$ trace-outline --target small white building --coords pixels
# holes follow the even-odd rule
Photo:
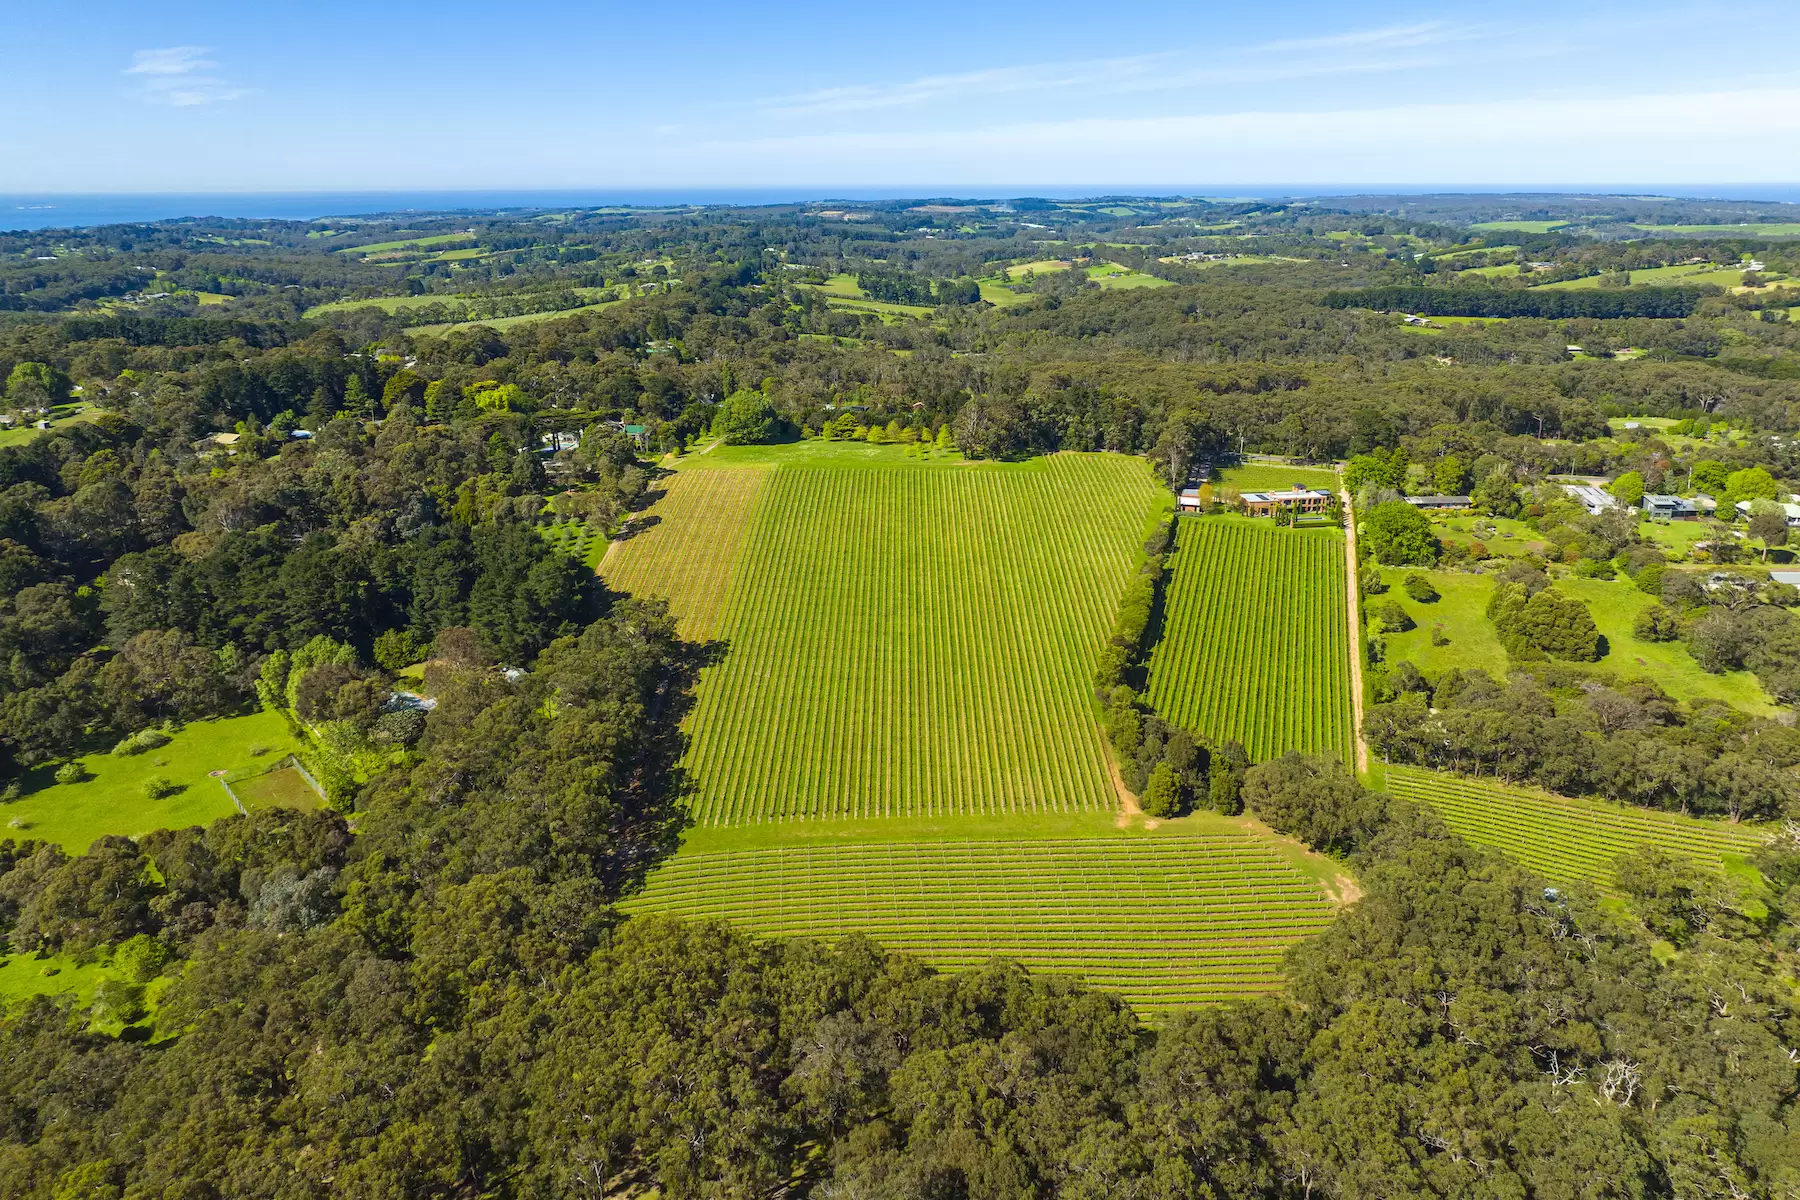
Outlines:
[[[1787,502],[1780,505],[1785,515],[1787,525],[1791,528],[1800,528],[1800,504]],[[1739,501],[1735,506],[1735,510],[1740,518],[1749,519],[1754,501]]]
[[[1600,487],[1587,484],[1564,484],[1564,491],[1585,507],[1590,515],[1600,515],[1608,510],[1619,506],[1618,500]]]

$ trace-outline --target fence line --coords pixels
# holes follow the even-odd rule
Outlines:
[[[297,756],[290,756],[292,764],[318,795],[321,801],[329,805],[329,797],[303,765]]]
[[[222,786],[241,815],[248,815],[247,809],[223,774],[217,776]]]

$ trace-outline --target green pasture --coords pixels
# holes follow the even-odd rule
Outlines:
[[[1173,282],[1119,265],[1108,263],[1098,263],[1085,268],[1088,277],[1104,289],[1119,289],[1152,288],[1174,286]]]
[[[1435,531],[1441,540],[1468,546],[1479,541],[1491,554],[1505,557],[1520,557],[1530,554],[1544,555],[1550,548],[1537,532],[1520,520],[1462,514],[1435,513],[1430,516]]]
[[[1029,297],[1019,293],[997,282],[982,279],[979,284],[982,299],[998,307],[1006,307],[1026,302]]]
[[[600,311],[622,303],[624,299],[611,299],[572,308],[502,317],[446,323],[437,323],[413,327],[412,332],[439,334],[454,330],[472,328],[478,326],[500,329],[547,320],[567,318],[583,313]]]
[[[1296,484],[1318,490],[1337,491],[1340,485],[1337,471],[1328,468],[1250,462],[1216,470],[1218,486],[1235,488],[1241,491],[1281,490]]]
[[[885,302],[870,299],[852,275],[840,273],[832,276],[823,284],[802,285],[827,297],[827,306],[835,310],[870,313],[878,316],[888,323],[905,318],[927,318],[935,311],[933,307]]]
[[[1238,740],[1255,762],[1273,758],[1291,749],[1349,757],[1352,744],[1345,548],[1340,530],[1279,528],[1269,519],[1210,515],[1179,519],[1177,548],[1169,558],[1163,629],[1149,664],[1148,696],[1157,713],[1216,741]]]
[[[1046,259],[1005,267],[1002,273],[1005,279],[1018,279],[1029,273],[1034,275],[1067,270],[1071,268],[1071,261],[1056,259]]]
[[[368,255],[446,245],[473,240],[473,235],[465,232],[448,233],[340,248],[336,253]]]
[[[538,531],[547,543],[576,559],[591,569],[597,568],[608,544],[604,531],[597,529],[584,519],[561,519],[538,527]]]
[[[1474,844],[1490,846],[1553,882],[1588,882],[1605,892],[1613,892],[1613,864],[1620,854],[1643,845],[1658,847],[1720,870],[1766,841],[1772,830],[1750,825],[1703,819],[1615,804],[1598,799],[1567,797],[1520,786],[1403,766],[1386,768],[1387,789],[1393,796],[1434,808],[1453,830]]]
[[[1722,237],[1800,237],[1800,223],[1756,223],[1728,225],[1652,225],[1636,224],[1631,227],[1646,232],[1668,234],[1695,234]]]
[[[93,1005],[98,987],[111,978],[131,981],[123,964],[115,966],[110,951],[102,950],[79,957],[63,953],[53,955],[37,953],[0,955],[0,1014],[8,1006],[38,995],[69,996],[78,1011]],[[144,984],[142,1000],[148,1017],[153,1016],[164,993],[174,981],[173,975],[161,975]],[[91,1021],[90,1028],[116,1037],[123,1031],[123,1024],[116,1020]]]
[[[1626,579],[1605,580],[1565,577],[1553,586],[1585,602],[1606,645],[1596,667],[1624,678],[1649,678],[1677,700],[1717,699],[1758,715],[1773,715],[1775,708],[1753,674],[1743,670],[1714,675],[1702,671],[1682,642],[1653,643],[1638,640],[1631,632],[1637,613],[1657,601]],[[1385,595],[1364,598],[1364,613],[1390,601],[1400,604],[1417,626],[1408,632],[1385,634],[1388,662],[1410,661],[1429,674],[1451,667],[1478,667],[1501,679],[1510,667],[1485,608],[1496,584],[1491,576],[1431,570],[1423,572],[1440,594],[1438,602],[1418,603],[1404,592],[1400,580],[1415,568],[1383,568],[1390,589]],[[1432,646],[1431,631],[1439,626],[1449,644]]]
[[[94,839],[107,835],[135,836],[157,829],[206,824],[237,811],[219,780],[210,771],[249,772],[265,764],[271,765],[299,748],[282,717],[269,710],[243,716],[197,722],[180,729],[166,746],[129,757],[116,757],[103,748],[78,758],[91,778],[72,784],[54,784],[46,767],[27,775],[27,792],[16,801],[0,806],[0,837],[30,838],[59,844],[72,853],[84,851]],[[144,783],[152,777],[164,777],[182,789],[168,798],[152,800],[144,795]]]
[[[1650,678],[1677,700],[1717,699],[1761,716],[1774,716],[1777,710],[1751,671],[1737,671],[1714,675],[1702,670],[1681,642],[1654,643],[1640,641],[1631,635],[1637,613],[1658,602],[1629,581],[1566,578],[1554,585],[1586,602],[1609,649],[1600,664],[1623,676],[1641,675]]]
[[[1709,540],[1712,536],[1706,521],[1646,521],[1639,522],[1638,531],[1640,536],[1659,545],[1667,551],[1678,553],[1685,558],[1690,558],[1697,542]]]
[[[1497,232],[1546,233],[1566,226],[1571,222],[1558,220],[1546,220],[1534,221],[1518,220],[1508,221],[1479,222],[1468,226],[1470,230]]]
[[[451,304],[465,298],[455,295],[429,294],[362,299],[340,300],[313,306],[303,313],[304,319],[314,319],[334,313],[370,308],[378,309],[390,315],[433,304]]]
[[[1468,269],[1459,273],[1487,278],[1503,278],[1515,276],[1520,273],[1520,265],[1516,263],[1507,264]]]
[[[41,434],[64,428],[74,424],[92,419],[94,409],[82,402],[74,402],[55,406],[50,409],[48,430],[39,430],[32,424],[23,424],[16,427],[0,429],[0,448],[29,443]]]
[[[624,907],[629,911],[732,921],[760,936],[834,940],[855,931],[943,970],[973,969],[996,957],[1019,962],[1035,972],[1083,978],[1090,986],[1118,990],[1145,1015],[1277,990],[1285,950],[1329,921],[1343,881],[1336,864],[1266,835],[1251,822],[1208,814],[1122,828],[1107,814],[1083,814],[790,823],[691,831],[683,848]]]
[[[1435,253],[1429,256],[1442,261],[1447,261],[1477,255],[1484,255],[1496,252],[1519,251],[1520,247],[1516,245],[1506,244],[1501,245],[1469,247]]]

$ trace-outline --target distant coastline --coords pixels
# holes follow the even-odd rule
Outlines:
[[[567,189],[266,192],[162,194],[0,194],[0,231],[72,228],[196,217],[305,220],[376,213],[470,211],[528,208],[701,205],[753,206],[825,200],[882,200],[903,197],[1040,197],[1061,199],[1107,195],[1179,195],[1230,198],[1290,198],[1365,195],[1495,194],[1567,194],[1649,196],[1800,203],[1800,184],[1582,185],[1429,185],[1260,183],[1256,184],[1120,185],[928,185],[871,188],[804,185],[734,189],[668,187]]]

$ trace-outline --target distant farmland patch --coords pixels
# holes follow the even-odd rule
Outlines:
[[[1571,223],[1564,220],[1503,220],[1472,224],[1467,227],[1472,230],[1498,232],[1547,233],[1566,226]]]
[[[1164,717],[1218,741],[1238,740],[1255,762],[1275,757],[1290,749],[1349,758],[1352,743],[1344,536],[1337,530],[1277,528],[1272,522],[1230,517],[1184,517],[1178,523],[1178,547],[1170,559],[1163,632],[1150,660],[1149,701]]]

